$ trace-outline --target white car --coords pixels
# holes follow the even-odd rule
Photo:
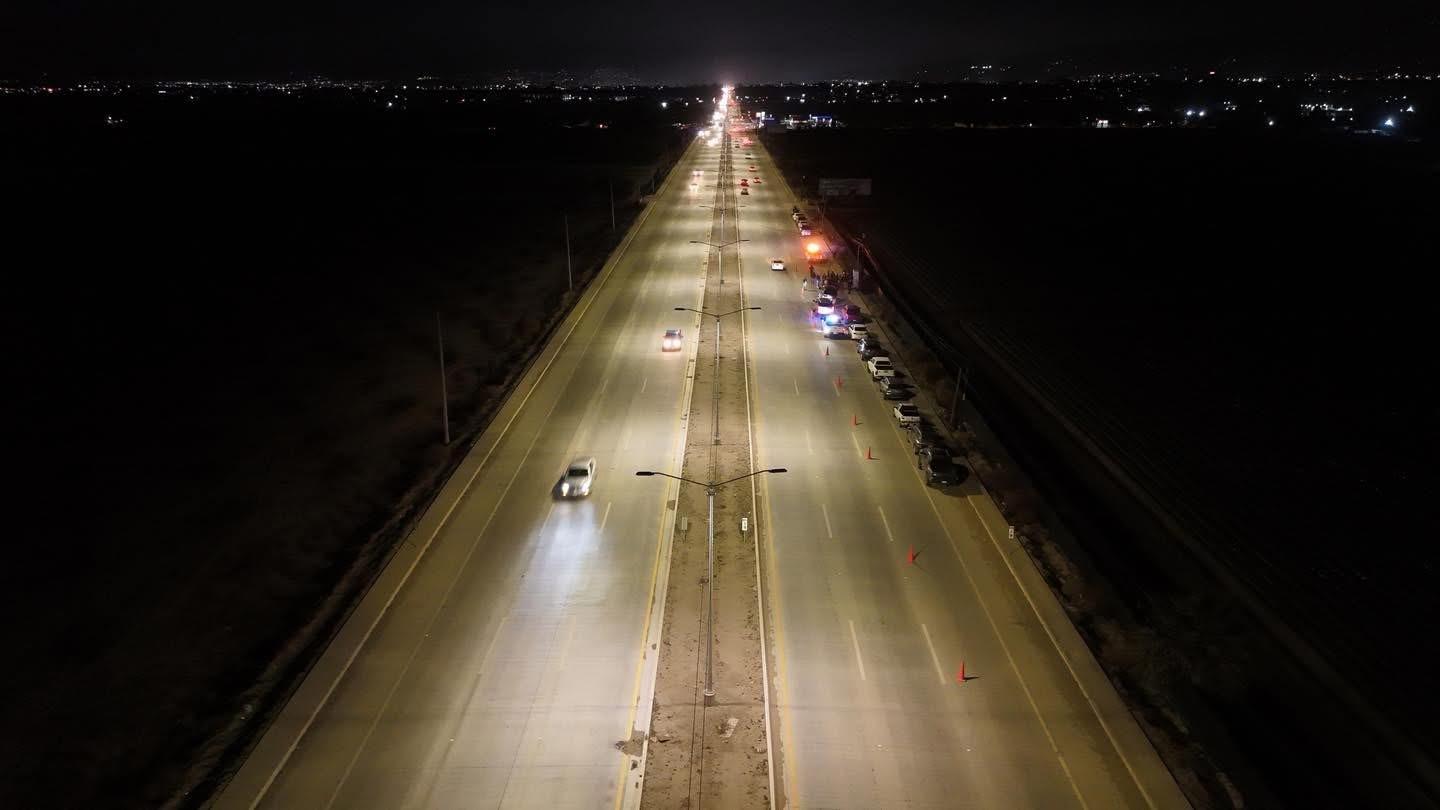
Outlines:
[[[837,323],[830,323],[826,322],[822,328],[823,337],[837,339],[849,339],[849,329],[845,324]]]
[[[849,325],[850,337],[854,340],[861,340],[869,336],[868,327],[864,324],[857,324],[853,323]]]
[[[701,178],[703,175],[703,169],[696,169],[692,172],[692,176],[696,178]]]
[[[558,482],[557,490],[561,498],[584,497],[589,496],[595,475],[596,463],[593,457],[573,459]]]
[[[683,347],[683,332],[679,329],[667,329],[662,339],[662,352],[680,351]]]
[[[867,365],[873,379],[878,380],[882,378],[893,378],[895,375],[894,367],[890,359],[885,356],[875,356],[869,360]]]
[[[772,258],[770,262],[770,267],[772,271],[784,271],[785,267],[784,262],[778,258]]]
[[[822,295],[817,297],[814,303],[816,314],[823,316],[834,313],[835,301],[833,297],[826,295]]]
[[[813,234],[810,223],[806,222],[799,225],[799,231],[801,236],[809,236]]]
[[[908,403],[900,403],[895,405],[892,412],[898,423],[903,425],[908,424],[918,424],[921,420],[921,416],[919,410],[915,405]]]

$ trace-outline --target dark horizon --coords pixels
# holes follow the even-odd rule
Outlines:
[[[983,1],[963,6],[928,1],[900,11],[855,3],[829,7],[821,19],[797,9],[753,6],[729,9],[735,21],[719,26],[697,24],[690,14],[654,8],[592,8],[582,4],[506,9],[440,6],[419,14],[373,1],[339,12],[326,7],[259,3],[204,8],[157,0],[140,9],[103,7],[81,0],[20,5],[0,15],[0,77],[59,79],[287,76],[480,76],[511,70],[625,73],[646,84],[763,83],[817,81],[843,77],[941,80],[962,77],[975,65],[1013,66],[1015,78],[1111,71],[1238,70],[1250,72],[1436,70],[1440,11],[1406,0],[1389,0],[1363,8],[1302,6],[1281,0],[1257,4],[1226,2],[1200,7],[1159,9],[1129,0],[1107,0],[1082,11],[1058,11],[1031,0],[1012,5]]]

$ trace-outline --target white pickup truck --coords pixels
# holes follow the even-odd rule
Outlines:
[[[868,368],[873,379],[878,380],[884,378],[893,378],[895,375],[894,367],[890,359],[884,356],[875,356],[870,359],[867,364]]]

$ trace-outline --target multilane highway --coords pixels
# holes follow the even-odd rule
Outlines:
[[[693,143],[640,222],[565,323],[318,664],[219,797],[219,807],[325,808],[482,807],[533,808],[610,807],[635,798],[629,755],[615,746],[648,722],[650,676],[642,666],[657,580],[664,575],[668,488],[632,475],[637,468],[680,472],[677,465],[693,336],[687,328],[684,351],[661,353],[664,330],[688,325],[691,317],[674,306],[700,307],[703,246],[689,243],[708,232],[714,192],[689,189],[693,168],[713,179],[720,149]],[[555,500],[551,491],[571,458],[593,456],[600,468],[589,499]]]
[[[1018,544],[1009,540],[1005,521],[975,482],[941,491],[923,485],[911,450],[849,341],[826,341],[815,329],[800,287],[806,271],[802,242],[790,214],[794,200],[759,142],[738,150],[736,165],[762,181],[742,200],[740,253],[748,304],[764,307],[748,317],[757,467],[787,466],[791,474],[761,480],[768,520],[769,586],[785,794],[793,806],[833,808],[925,807],[1172,808],[1189,805]],[[789,272],[771,271],[770,257],[785,259]]]
[[[638,746],[617,746],[649,726],[658,594],[663,594],[674,491],[632,474],[639,468],[677,473],[695,336],[687,332],[684,352],[660,352],[662,333],[692,322],[674,306],[700,307],[703,240],[709,229],[720,148],[697,140],[416,528],[217,800],[221,808],[546,808],[630,806],[637,798]],[[847,341],[832,341],[828,358],[801,296],[802,244],[788,214],[793,200],[760,145],[736,150],[736,170],[761,179],[740,202],[741,271],[749,305],[764,307],[746,318],[757,465],[789,467],[790,474],[762,481],[762,528],[780,800],[790,807],[1173,808],[1186,803],[1023,553],[1005,541],[1003,520],[973,482],[946,493],[923,486],[909,451]],[[594,455],[600,471],[589,499],[556,501],[551,490],[568,460]],[[770,271],[771,256],[785,257],[789,270]],[[956,681],[962,661],[973,680]],[[706,172],[692,191],[692,170]]]

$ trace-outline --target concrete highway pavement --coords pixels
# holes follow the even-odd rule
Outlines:
[[[704,247],[688,241],[705,237],[713,212],[696,204],[713,199],[713,190],[690,191],[691,170],[701,167],[712,185],[720,149],[692,143],[641,221],[566,322],[290,702],[219,797],[217,806],[293,808],[528,808],[613,807],[635,800],[631,751],[616,750],[636,726],[648,728],[650,675],[643,658],[666,568],[667,510],[673,490],[633,476],[637,468],[677,472],[687,373],[695,349],[690,316],[672,308],[699,305]],[[557,479],[571,457],[595,456],[599,469],[590,498],[564,501],[551,496]],[[661,354],[661,335],[671,327],[687,327],[685,351]]]
[[[805,271],[801,240],[789,215],[793,199],[760,143],[737,151],[737,167],[754,165],[763,182],[741,200],[742,269],[748,304],[764,307],[746,318],[751,355],[757,467],[786,466],[791,474],[761,481],[767,511],[769,566],[767,591],[774,627],[775,691],[788,805],[803,808],[1057,808],[1186,807],[1185,798],[1020,549],[1007,549],[1004,520],[974,482],[943,493],[923,485],[911,452],[849,341],[825,341],[811,324],[800,287]],[[787,273],[768,269],[774,255],[786,259]],[[956,680],[962,663],[971,681]]]

